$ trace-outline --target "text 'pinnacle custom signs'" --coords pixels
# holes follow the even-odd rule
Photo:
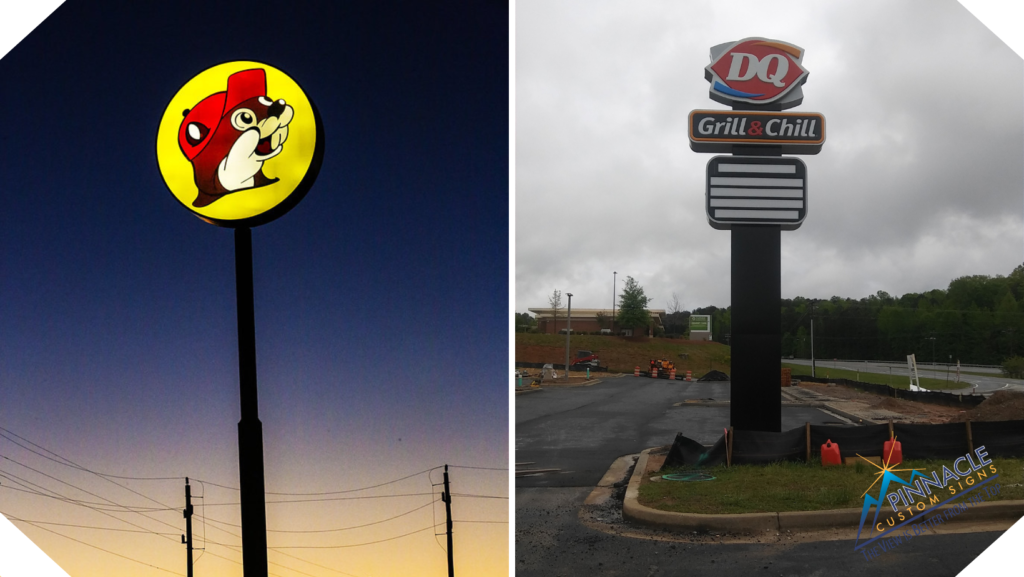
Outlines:
[[[163,115],[157,135],[157,159],[162,176],[174,197],[195,215],[209,223],[230,227],[257,226],[281,216],[297,204],[310,188],[319,171],[324,149],[323,127],[315,106],[295,81],[278,69],[261,63],[240,61],[221,64],[200,73],[183,86],[171,100]]]
[[[783,109],[798,105],[802,99],[802,94],[797,88],[807,80],[808,71],[802,66],[803,49],[790,43],[762,38],[747,38],[736,42],[719,45],[711,48],[712,61],[705,69],[705,77],[711,83],[710,96],[713,100],[729,105],[740,103],[763,105],[776,103]]]

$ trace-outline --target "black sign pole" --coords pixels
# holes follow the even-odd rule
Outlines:
[[[731,277],[732,309],[730,421],[735,429],[781,432],[781,398],[780,375],[781,341],[781,278],[780,255],[781,227],[777,225],[734,225],[731,229],[732,252]]]
[[[734,429],[756,431],[781,432],[781,284],[781,225],[744,225],[732,224],[731,229],[731,366],[730,421]],[[782,146],[746,146],[738,145],[733,148],[734,156],[781,156]]]
[[[243,573],[245,577],[267,577],[268,569],[262,427],[258,414],[258,406],[254,310],[253,265],[251,230],[245,226],[234,230],[235,242],[236,289],[238,330],[241,419],[238,424],[240,490],[242,538]]]

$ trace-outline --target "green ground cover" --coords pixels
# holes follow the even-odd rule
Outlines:
[[[878,497],[879,483],[872,486],[878,468],[866,463],[849,466],[822,467],[818,462],[810,464],[787,462],[764,466],[752,465],[717,466],[701,470],[716,478],[710,481],[680,482],[663,480],[651,483],[650,477],[693,470],[685,468],[667,469],[660,472],[647,474],[640,488],[639,502],[646,506],[667,511],[710,514],[729,514],[767,512],[827,510],[862,507],[864,492],[871,486],[871,496]],[[985,497],[986,501],[1024,499],[1024,459],[991,459],[999,477],[985,485],[1000,484],[1000,493],[993,497]],[[911,460],[899,465],[898,469],[916,468],[926,475],[945,466],[952,466],[952,460]],[[910,471],[898,471],[896,475],[909,480]],[[949,496],[948,491],[939,500],[944,500]]]
[[[889,385],[894,388],[909,389],[909,378],[905,375],[892,375],[840,369],[827,366],[826,361],[817,365],[816,373],[818,377],[826,377],[834,379],[840,378],[875,384]],[[934,390],[958,389],[970,386],[963,383],[956,383],[951,380],[939,379],[927,377],[920,377],[920,383],[923,388]],[[782,363],[782,367],[792,369],[792,376],[811,376],[811,366],[786,363]]]

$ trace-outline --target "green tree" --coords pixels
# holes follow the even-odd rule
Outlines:
[[[528,313],[520,313],[516,312],[514,315],[514,320],[515,332],[528,332],[537,326],[537,324],[535,319]]]
[[[616,322],[620,328],[647,328],[652,321],[647,307],[651,299],[645,295],[642,287],[631,277],[627,277],[624,289],[620,296],[619,309],[616,316]]]
[[[557,332],[557,318],[558,318],[560,309],[562,308],[561,291],[556,289],[549,298],[549,304],[552,311],[552,322],[553,332]]]

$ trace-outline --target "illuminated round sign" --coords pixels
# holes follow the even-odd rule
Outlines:
[[[243,227],[260,225],[279,217],[296,205],[308,191],[319,172],[324,148],[323,128],[316,108],[298,84],[282,71],[262,63],[237,61],[217,65],[202,72],[185,84],[171,100],[164,113],[158,130],[156,153],[161,174],[174,197],[199,218],[218,226]]]

